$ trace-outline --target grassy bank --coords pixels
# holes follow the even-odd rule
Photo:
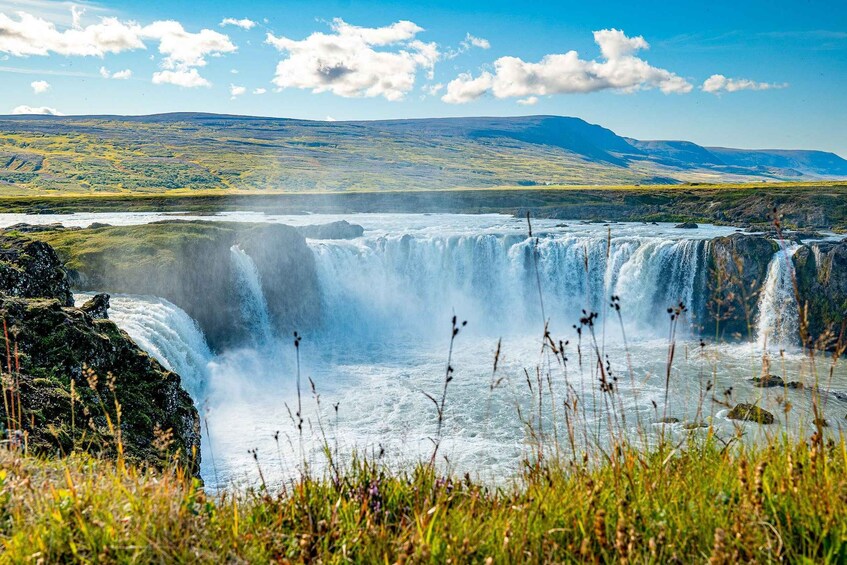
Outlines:
[[[771,183],[657,186],[612,185],[605,187],[560,187],[532,188],[512,187],[476,189],[325,193],[281,193],[216,191],[176,192],[156,195],[126,194],[32,196],[0,197],[0,208],[6,212],[40,214],[83,212],[188,212],[202,214],[236,210],[253,210],[279,214],[320,213],[340,214],[370,212],[401,213],[501,213],[523,215],[529,211],[534,217],[576,220],[706,222],[744,226],[769,226],[772,209],[778,208],[786,227],[805,227],[847,230],[847,184],[835,182],[816,183]]]
[[[8,562],[247,562],[484,563],[594,561],[735,563],[744,561],[843,562],[847,557],[847,454],[843,440],[825,445],[815,440],[795,445],[776,439],[771,445],[751,450],[723,446],[707,438],[678,449],[664,449],[645,454],[624,447],[599,466],[554,461],[528,467],[508,486],[489,488],[462,477],[441,477],[425,464],[407,473],[392,473],[375,462],[356,462],[336,477],[304,478],[273,495],[262,490],[219,497],[206,496],[198,483],[177,470],[160,474],[76,456],[63,460],[46,461],[0,450],[1,560]]]

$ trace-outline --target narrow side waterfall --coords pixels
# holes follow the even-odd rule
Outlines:
[[[265,298],[258,269],[250,256],[238,246],[234,244],[231,248],[231,255],[233,268],[236,278],[236,294],[240,304],[242,317],[256,343],[261,344],[269,343],[273,334],[267,302]]]
[[[110,298],[109,318],[128,334],[140,347],[155,358],[166,368],[180,375],[183,385],[193,398],[201,398],[207,382],[207,367],[213,356],[197,323],[185,312],[165,299],[145,296],[115,295]],[[75,297],[79,305],[93,295],[78,292]]]
[[[312,241],[324,303],[325,325],[340,332],[383,333],[384,329],[425,335],[456,313],[468,319],[471,327],[497,334],[519,333],[541,327],[542,322],[535,271],[537,265],[547,317],[561,329],[577,322],[583,309],[603,313],[611,295],[620,295],[625,323],[647,330],[655,329],[668,307],[684,302],[694,318],[701,312],[704,301],[707,242],[702,239],[675,239],[639,236],[611,237],[562,234],[541,236],[537,241],[522,235],[487,234],[450,236],[381,236],[348,241]]]
[[[792,257],[800,246],[792,245],[775,253],[769,264],[767,276],[759,298],[759,310],[757,322],[757,336],[759,344],[762,348],[777,349],[796,347],[800,343],[799,330],[799,312],[794,289]]]

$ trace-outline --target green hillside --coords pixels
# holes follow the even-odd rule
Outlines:
[[[201,114],[170,114],[138,117],[90,117],[0,116],[0,194],[159,193],[165,191],[303,191],[428,190],[516,186],[643,184],[671,184],[681,182],[734,182],[756,180],[811,180],[847,176],[847,162],[835,155],[817,152],[739,152],[696,147],[699,152],[669,151],[667,142],[643,143],[621,137],[609,130],[577,119],[545,116],[518,118],[470,118],[360,122],[322,122]],[[695,159],[682,158],[695,153]]]

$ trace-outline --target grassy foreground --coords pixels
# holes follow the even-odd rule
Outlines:
[[[815,437],[797,445],[782,439],[752,450],[736,445],[727,448],[708,438],[674,450],[672,446],[645,455],[626,447],[600,465],[576,463],[527,464],[522,475],[506,487],[486,487],[466,478],[443,478],[425,464],[407,473],[391,473],[378,463],[358,461],[335,476],[319,479],[305,478],[272,496],[263,489],[236,495],[207,496],[198,481],[177,470],[158,474],[78,455],[62,460],[43,460],[0,449],[0,562],[235,562],[486,563],[591,561],[606,562],[842,562],[847,558],[847,452],[844,442],[824,444]]]

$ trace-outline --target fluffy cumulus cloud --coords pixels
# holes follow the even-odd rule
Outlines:
[[[58,116],[65,115],[54,108],[44,106],[38,107],[34,107],[26,105],[21,105],[12,109],[11,113],[18,115],[25,114],[48,115],[56,115]]]
[[[683,78],[667,70],[653,66],[637,55],[638,51],[648,49],[649,45],[643,37],[628,37],[621,30],[609,29],[594,32],[594,40],[600,48],[601,60],[582,60],[576,51],[547,55],[538,62],[527,62],[517,57],[501,57],[494,62],[494,72],[486,71],[475,77],[469,74],[462,74],[448,84],[447,91],[442,100],[449,103],[467,103],[489,92],[498,98],[523,98],[556,94],[585,93],[603,90],[613,90],[621,92],[632,92],[643,89],[656,88],[665,93],[689,93],[693,86]]]
[[[230,86],[230,94],[232,99],[233,99],[246,93],[247,89],[246,87],[232,84]]]
[[[724,92],[734,92],[744,90],[753,90],[758,91],[765,90],[786,88],[788,83],[774,83],[758,82],[747,79],[739,79],[729,78],[721,74],[714,74],[704,81],[701,89],[705,92],[716,94]]]
[[[233,26],[241,28],[245,30],[249,30],[256,26],[256,22],[246,18],[241,19],[229,18],[224,18],[219,25],[221,27],[229,26]]]
[[[44,80],[39,80],[37,81],[33,81],[30,86],[35,94],[40,94],[45,92],[50,89],[51,86],[50,83]]]
[[[517,104],[525,106],[532,106],[538,103],[539,98],[535,96],[531,96],[529,97],[517,100]]]
[[[418,72],[424,70],[430,79],[439,54],[437,44],[420,41],[415,37],[424,30],[411,21],[399,21],[386,27],[368,28],[355,26],[336,18],[331,25],[331,33],[316,32],[301,41],[268,33],[266,41],[287,56],[278,63],[273,83],[281,89],[290,88],[308,89],[316,93],[329,92],[344,97],[382,97],[393,101],[403,99],[413,88]]]
[[[16,56],[46,56],[52,53],[68,56],[102,56],[145,47],[141,37],[141,26],[133,22],[121,22],[117,18],[109,17],[102,18],[99,23],[82,27],[79,23],[79,16],[75,14],[73,27],[60,31],[54,23],[25,12],[16,12],[17,19],[0,12],[0,51]]]
[[[55,23],[25,12],[17,12],[15,18],[0,12],[0,52],[16,56],[46,56],[53,54],[68,56],[102,56],[138,49],[146,49],[145,41],[158,41],[158,51],[163,57],[160,65],[163,70],[152,75],[155,84],[174,84],[185,87],[206,86],[211,84],[196,71],[207,64],[207,57],[214,57],[235,51],[236,47],[226,35],[209,29],[203,29],[198,32],[189,32],[178,22],[169,20],[157,21],[145,26],[132,21],[123,22],[113,17],[100,17],[99,22],[85,26],[81,24],[81,11],[73,10],[72,27],[60,30]],[[132,72],[125,70],[116,73],[108,78],[129,78]]]
[[[255,95],[262,95],[266,93],[268,91],[264,88],[260,87],[256,88],[251,92]]]

